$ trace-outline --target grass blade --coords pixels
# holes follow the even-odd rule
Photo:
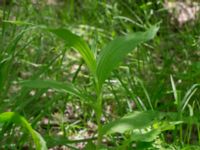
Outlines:
[[[175,102],[175,104],[179,105],[178,93],[176,87],[174,80],[172,75],[170,75],[171,84],[174,96]]]
[[[69,93],[82,99],[86,99],[86,95],[83,95],[78,89],[73,86],[73,84],[57,82],[58,81],[48,80],[23,80],[25,81],[21,81],[20,84],[25,87],[34,88],[42,89],[46,88],[50,88],[55,89],[55,90],[60,92]]]
[[[200,84],[194,84],[187,92],[184,97],[181,103],[181,112],[183,112],[189,102],[189,101],[191,98],[195,93],[200,85]]]
[[[156,34],[159,28],[157,26],[153,26],[145,32],[139,32],[130,34],[124,37],[119,37],[112,41],[101,51],[97,61],[97,74],[100,86],[103,84],[103,83],[108,77],[113,69],[118,66],[119,63],[123,60],[126,55],[134,49],[137,45],[147,41],[153,38]]]
[[[12,112],[4,112],[6,113],[1,113],[0,116],[0,123],[10,122],[20,125],[28,131],[31,135],[34,141],[36,148],[36,150],[47,150],[46,143],[40,134],[34,130],[25,118],[16,113]]]
[[[138,78],[136,78],[136,79],[140,85],[146,97],[148,103],[152,111],[153,110],[154,110],[151,100],[151,99],[148,92],[147,91],[147,90],[144,85],[143,81]]]
[[[72,47],[79,52],[82,56],[84,60],[88,66],[90,70],[93,74],[95,74],[96,68],[96,63],[94,55],[87,44],[83,39],[69,31],[70,30],[60,28],[58,29],[49,29],[49,31],[53,33],[64,40],[65,40],[66,44],[71,47]]]
[[[23,31],[17,35],[14,39],[14,40],[10,42],[12,44],[9,44],[6,48],[1,50],[0,57],[0,88],[1,92],[5,87],[5,89],[9,87],[6,87],[8,83],[9,79],[9,74],[12,70],[12,66],[15,56],[16,58],[16,53],[17,49],[16,48],[18,43],[21,39],[23,37],[24,31]]]

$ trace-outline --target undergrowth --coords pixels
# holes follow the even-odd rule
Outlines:
[[[164,1],[140,1],[134,2],[130,0],[120,1],[94,1],[90,0],[44,1],[14,0],[8,4],[0,4],[0,11],[0,100],[0,149],[83,149],[87,150],[100,149],[116,149],[120,150],[131,149],[200,149],[199,102],[199,86],[200,64],[199,60],[200,36],[199,30],[200,24],[198,18],[179,27],[172,19],[168,11],[164,7]]]

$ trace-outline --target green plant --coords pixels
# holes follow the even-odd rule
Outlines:
[[[97,120],[94,111],[98,111],[97,95],[98,83],[105,77],[97,77],[97,69],[101,52],[102,45],[113,39],[113,37],[142,29],[147,29],[150,23],[162,21],[160,25],[159,34],[151,43],[146,43],[130,52],[118,69],[113,71],[102,85],[101,94],[102,102],[100,116],[102,116],[101,135],[99,133],[99,139],[103,138],[103,143],[107,148],[120,149],[199,149],[200,137],[199,112],[200,108],[199,97],[199,79],[200,71],[199,54],[200,42],[199,33],[200,23],[199,18],[180,27],[176,25],[168,10],[164,7],[166,3],[160,0],[156,1],[140,1],[134,2],[130,0],[117,1],[113,0],[106,1],[80,0],[29,1],[19,0],[12,0],[11,5],[0,6],[0,113],[8,111],[16,112],[27,119],[33,129],[37,129],[43,136],[49,148],[64,144],[71,149],[78,149],[79,144],[87,143],[85,149],[96,149],[97,134],[96,129]],[[0,127],[0,149],[20,149],[33,141],[27,138],[31,133],[23,127],[19,132],[19,126],[6,120]],[[67,31],[60,30],[68,33],[63,36],[66,42],[59,41],[56,37],[50,36],[38,28],[35,24],[39,24],[48,27],[57,28],[65,26],[87,40],[87,45],[83,40]],[[81,52],[88,61],[89,74],[82,59],[76,59],[80,55],[70,51],[70,47],[74,47]],[[70,105],[76,118],[71,118],[68,112]],[[15,83],[25,80],[23,87]],[[95,124],[95,129],[88,126],[88,122]],[[85,137],[78,140],[71,140],[75,137]],[[81,134],[83,133],[95,136],[89,137]],[[53,32],[56,29],[46,29]],[[52,5],[48,2],[57,2]],[[35,148],[30,145],[28,149]],[[88,54],[91,48],[92,54]],[[66,83],[69,79],[72,83]],[[171,75],[171,85],[169,80]],[[124,116],[127,112],[131,113]],[[157,120],[152,122],[149,120]]]
[[[40,134],[34,130],[26,119],[18,114],[13,112],[4,112],[6,113],[1,113],[0,116],[0,123],[14,123],[20,125],[27,130],[32,137],[34,141],[36,148],[36,150],[47,150],[46,143]]]
[[[131,124],[128,122],[132,120],[135,121],[138,119],[143,117],[143,114],[138,113],[140,117],[136,114],[136,120],[134,117],[129,119],[125,117],[127,121],[119,121],[106,125],[102,127],[101,119],[102,113],[103,93],[103,89],[104,83],[111,73],[119,64],[123,60],[127,54],[133,50],[137,45],[152,39],[156,34],[158,30],[158,26],[151,26],[147,31],[128,34],[127,36],[121,37],[116,38],[101,50],[98,56],[94,55],[93,51],[91,51],[87,43],[78,36],[66,29],[58,28],[60,29],[48,29],[48,30],[64,40],[67,46],[71,47],[79,52],[83,58],[87,65],[91,74],[93,80],[96,98],[92,98],[92,95],[88,94],[81,90],[75,87],[71,84],[66,84],[60,83],[56,81],[46,80],[33,80],[21,81],[21,85],[26,87],[35,88],[52,88],[59,91],[70,93],[82,99],[87,103],[91,105],[94,110],[96,115],[96,119],[98,127],[98,137],[97,144],[100,149],[103,136],[110,130],[118,131],[113,129],[117,125],[117,129],[122,128],[123,133],[129,129],[143,127],[147,127],[154,117],[156,118],[155,113],[151,112],[144,115],[148,119],[143,121],[140,119],[139,124],[134,127],[135,123]],[[150,116],[153,115],[152,119]],[[151,118],[149,121],[148,118]]]
[[[172,76],[172,74],[170,77],[172,88],[173,93],[175,101],[174,104],[176,105],[177,109],[177,115],[178,115],[176,119],[179,120],[183,121],[183,122],[187,123],[187,128],[188,132],[186,136],[184,138],[183,133],[183,127],[184,126],[180,125],[180,137],[181,141],[185,141],[185,142],[189,143],[191,138],[191,132],[192,128],[191,126],[192,124],[196,125],[197,129],[198,130],[199,130],[198,120],[194,115],[194,106],[196,102],[197,101],[193,101],[193,104],[191,105],[190,106],[189,102],[194,95],[198,89],[200,85],[200,84],[195,84],[193,85],[188,89],[182,99],[180,92],[181,91],[177,90],[174,80]],[[187,119],[183,118],[187,115],[184,114],[184,111],[185,113],[188,106],[189,114],[189,118]],[[198,138],[200,136],[198,131]],[[186,140],[187,138],[187,142]]]

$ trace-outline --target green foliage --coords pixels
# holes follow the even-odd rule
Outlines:
[[[131,138],[131,141],[135,141],[146,142],[151,142],[155,140],[161,132],[161,130],[159,129],[153,129],[149,131],[148,131],[145,133],[136,133],[134,132]]]
[[[135,112],[131,114],[129,114],[115,121],[111,122],[107,124],[102,127],[101,134],[121,133],[124,133],[125,131],[137,129],[142,129],[147,127],[153,124],[153,122],[157,119],[159,114],[157,112],[151,111],[145,111],[143,112]]]
[[[79,52],[85,61],[89,68],[91,72],[92,73],[94,74],[96,70],[96,66],[95,57],[94,55],[87,44],[83,39],[76,35],[70,32],[69,30],[60,28],[61,29],[49,29],[49,31],[55,34],[59,37],[62,38],[69,47],[73,47],[75,49]]]
[[[98,131],[99,137],[98,142],[101,143],[102,138],[101,136],[107,132],[108,128],[112,128],[112,130],[115,131],[113,128],[115,128],[118,130],[117,126],[123,130],[132,129],[130,128],[134,126],[143,128],[143,125],[149,125],[149,120],[152,121],[152,116],[145,116],[145,113],[139,117],[144,117],[144,122],[140,122],[137,117],[136,113],[132,116],[127,117],[120,120],[115,123],[105,126],[101,129],[100,121],[102,113],[102,99],[101,95],[102,91],[102,85],[104,81],[109,75],[112,70],[118,65],[120,61],[122,61],[125,56],[139,44],[148,40],[152,39],[156,34],[159,27],[153,26],[145,32],[140,32],[131,34],[124,37],[121,37],[114,40],[104,49],[100,53],[97,62],[92,52],[84,41],[79,37],[68,30],[64,29],[48,29],[53,33],[65,40],[67,45],[76,49],[82,56],[89,68],[95,79],[97,78],[96,84],[97,90],[96,88],[97,94],[97,103],[94,108],[97,115],[97,119],[99,132]],[[34,80],[36,81],[30,80],[32,81],[23,81],[20,85],[33,88],[53,88],[59,91],[63,91],[67,92],[84,99],[84,96],[79,93],[72,85],[60,83],[53,81],[48,81]],[[135,123],[133,126],[131,121],[132,119]]]
[[[34,88],[43,89],[47,88],[46,89],[50,88],[55,89],[55,90],[60,92],[69,93],[82,99],[85,99],[84,95],[76,88],[71,84],[69,83],[63,83],[50,80],[28,80],[24,81],[26,80],[22,81],[21,80],[20,84],[25,87]]]
[[[5,122],[14,123],[20,125],[27,130],[32,137],[34,141],[36,148],[36,150],[47,150],[46,144],[44,140],[40,134],[34,130],[25,118],[21,116],[16,113],[12,112],[4,112],[6,113],[1,113],[0,116],[0,123],[7,123]]]
[[[9,5],[0,5],[0,108],[1,118],[4,122],[0,127],[0,149],[30,149],[45,143],[41,136],[32,128],[37,129],[43,136],[49,148],[59,148],[64,145],[70,149],[94,149],[101,150],[158,149],[198,149],[200,142],[199,112],[200,108],[199,97],[199,51],[200,45],[199,31],[200,25],[198,17],[180,26],[173,13],[166,8],[168,2],[159,0],[155,2],[139,1],[134,3],[130,0],[120,1],[113,0],[107,1],[77,0],[61,1],[57,0],[49,1],[36,1],[12,0]],[[28,134],[32,136],[35,146],[31,146],[32,141],[27,138]],[[20,128],[14,124],[21,126],[24,130],[17,132]],[[81,53],[81,60],[76,52]],[[22,114],[27,120],[17,114]],[[153,24],[160,22],[159,26]],[[6,111],[17,112],[13,114]],[[70,50],[74,48],[75,52]]]
[[[180,106],[181,108],[181,112],[183,112],[185,108],[188,104],[188,103],[191,98],[195,93],[199,87],[200,85],[200,84],[196,84],[192,85],[192,86],[186,93],[182,101],[181,102]]]
[[[107,130],[105,126],[101,131],[101,126],[100,121],[102,113],[102,105],[101,107],[102,100],[101,96],[102,90],[102,85],[104,81],[108,76],[113,69],[118,65],[120,61],[122,61],[126,54],[132,50],[139,44],[148,40],[152,39],[156,34],[158,30],[158,27],[154,26],[153,25],[150,29],[145,32],[141,32],[133,34],[128,35],[124,37],[118,38],[117,39],[112,41],[105,49],[103,49],[99,56],[97,61],[94,60],[94,56],[92,52],[84,41],[79,37],[68,30],[64,29],[50,29],[50,31],[65,40],[68,45],[68,46],[73,47],[80,53],[85,61],[94,77],[98,79],[96,82],[97,86],[97,104],[95,108],[96,113],[98,117],[97,118],[98,125],[99,131],[99,141],[100,143],[102,139],[101,134],[105,133],[102,131]],[[72,94],[79,97],[83,98],[83,97],[77,90],[73,88],[73,85],[67,85],[53,81],[43,81],[37,80],[39,81],[23,81],[22,84],[23,86],[35,88],[53,88],[57,90],[63,90]],[[146,125],[149,120],[145,120],[148,119],[152,120],[152,118],[148,116],[143,119],[147,122],[142,122],[139,124],[136,123],[136,126],[142,126],[143,123]],[[120,120],[115,124],[119,124],[119,126],[123,128],[123,124],[128,122],[131,120],[122,120],[124,119]],[[138,119],[130,118],[136,121],[136,119]],[[96,64],[98,64],[97,66],[96,68]],[[87,99],[86,96],[85,99]],[[144,116],[139,116],[142,117]],[[126,123],[125,126],[127,125]]]
[[[100,53],[98,58],[97,59],[97,74],[99,82],[99,83],[101,86],[108,77],[113,69],[118,65],[120,61],[122,61],[128,53],[132,51],[137,45],[152,39],[156,34],[159,28],[157,26],[153,26],[146,31],[147,32],[143,32],[133,33],[128,35],[124,37],[119,37],[114,40],[106,46],[102,50]]]
[[[17,52],[16,47],[19,41],[22,37],[24,33],[25,32],[22,32],[18,34],[13,40],[10,45],[9,45],[4,49],[2,49],[2,51],[0,55],[0,77],[1,75],[0,82],[0,90],[3,90],[3,88],[7,88],[9,87],[5,87],[9,84],[7,83],[9,80],[9,74],[12,70],[12,67],[13,61],[15,57]]]
[[[104,82],[108,77],[113,69],[119,64],[119,62],[123,60],[126,55],[134,49],[137,45],[152,39],[156,34],[159,28],[157,26],[153,26],[150,28],[145,32],[132,33],[124,37],[119,37],[114,40],[110,43],[103,49],[102,50],[97,58],[95,62],[95,58],[92,52],[89,48],[87,44],[79,37],[68,30],[64,29],[49,29],[51,32],[55,34],[61,38],[65,40],[66,44],[71,47],[74,47],[82,56],[89,68],[91,72],[92,73],[97,76],[99,86],[101,87]]]

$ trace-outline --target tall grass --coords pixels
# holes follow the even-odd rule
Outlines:
[[[48,148],[64,145],[72,149],[79,149],[80,143],[85,143],[85,149],[105,148],[124,149],[186,149],[199,148],[200,141],[199,118],[199,23],[197,19],[193,24],[189,23],[180,28],[173,24],[167,11],[163,7],[163,1],[150,2],[140,1],[134,3],[130,0],[122,1],[101,1],[96,2],[88,0],[84,1],[61,1],[52,5],[42,1],[30,2],[32,1],[13,1],[10,5],[1,6],[0,25],[1,38],[0,45],[0,112],[2,117],[0,127],[1,149],[22,149],[26,147],[30,149],[36,148],[41,149],[40,143],[46,141]],[[157,36],[150,42],[146,42],[154,32],[149,26],[161,21]],[[59,40],[56,35],[64,40]],[[8,115],[18,116],[13,118]],[[144,30],[148,32],[138,32]]]

